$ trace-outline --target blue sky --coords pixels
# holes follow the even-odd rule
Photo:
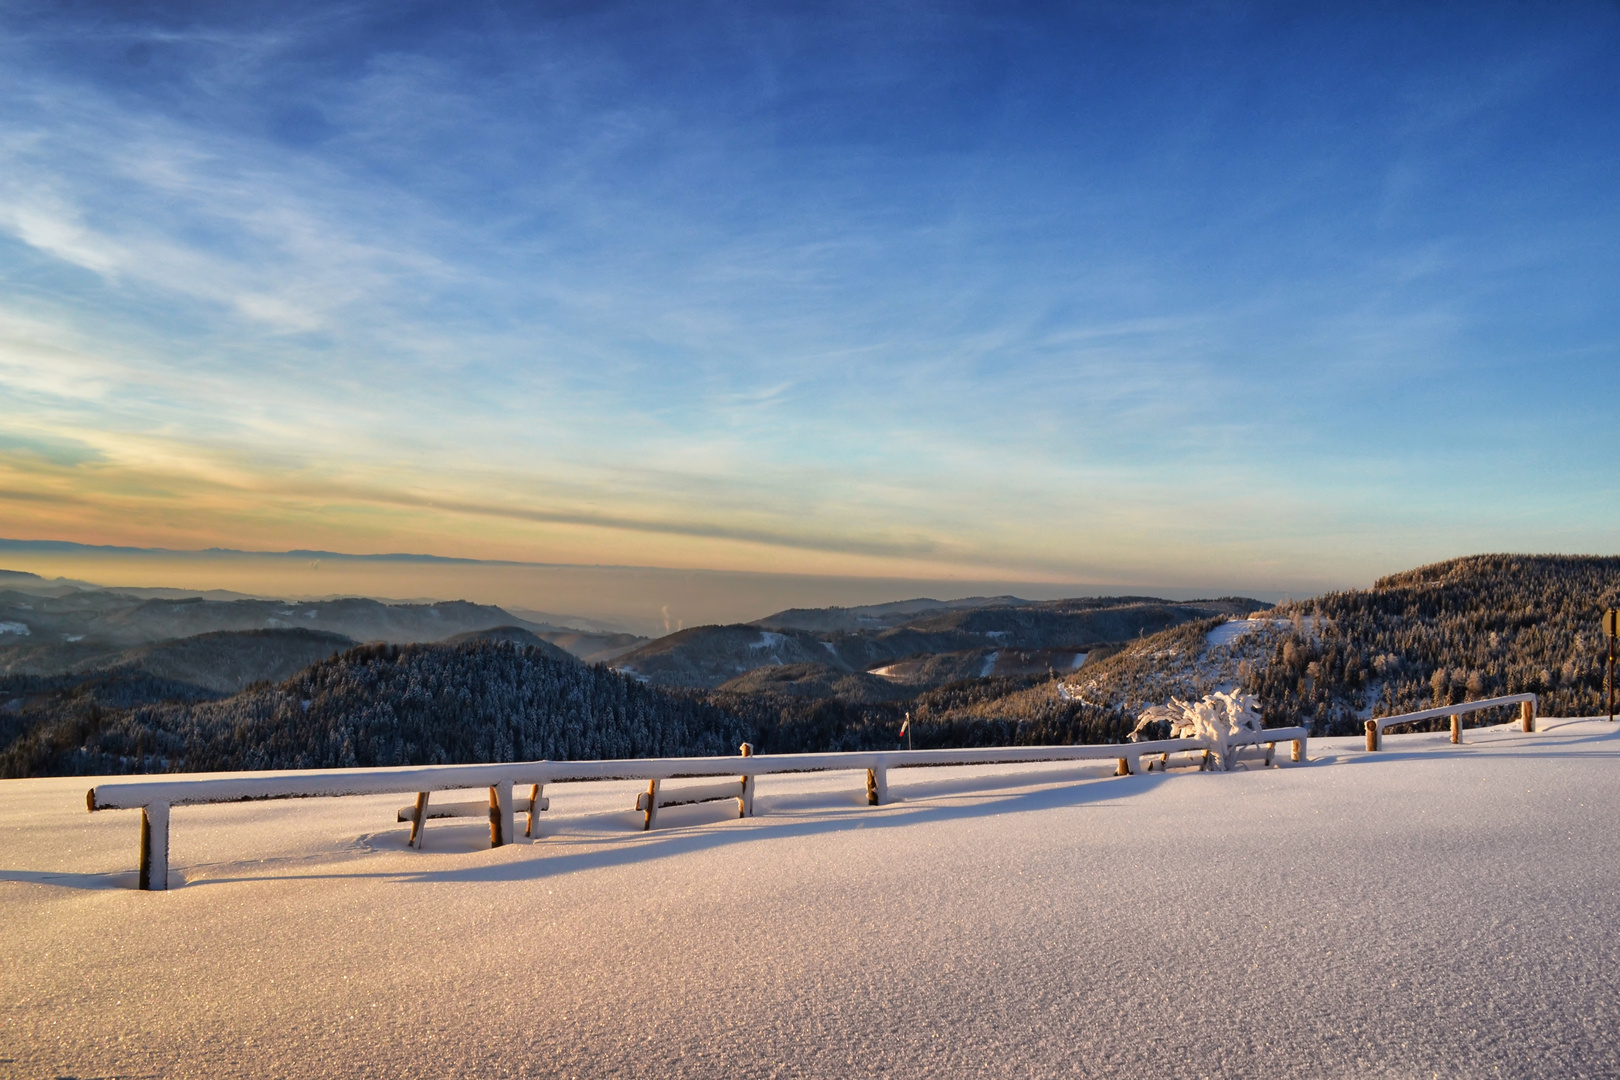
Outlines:
[[[4,5],[0,22],[0,536],[142,546],[426,552],[456,557],[827,575],[1130,583],[1312,591],[1475,550],[1614,551],[1620,535],[1615,447],[1620,427],[1620,4],[1534,5],[908,5]]]

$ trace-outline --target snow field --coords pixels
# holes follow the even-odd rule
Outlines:
[[[1106,767],[1066,764],[892,771],[893,806],[867,807],[859,773],[761,777],[755,819],[718,804],[662,810],[660,830],[640,834],[634,783],[556,786],[545,841],[490,850],[480,824],[431,821],[424,853],[405,851],[400,795],[176,808],[172,826],[173,890],[133,891],[138,812],[84,812],[85,778],[0,782],[1,1075],[838,1077],[847,1076],[1620,1076],[1620,944],[1613,929],[1620,842],[1608,820],[1620,796],[1620,739],[1606,722],[1543,720],[1542,733],[1471,729],[1457,748],[1442,734],[1388,736],[1385,751],[1369,755],[1351,739],[1312,740],[1308,767],[1106,778]]]

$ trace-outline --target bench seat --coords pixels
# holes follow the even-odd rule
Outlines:
[[[467,802],[445,803],[429,803],[424,818],[431,819],[465,817],[483,820],[488,818],[489,808],[487,799]],[[513,797],[513,812],[524,813],[532,812],[533,804],[528,797]],[[399,808],[396,820],[400,822],[413,822],[415,815],[415,804],[408,804]],[[549,799],[541,796],[537,810],[544,811],[549,809]]]
[[[707,784],[685,786],[678,788],[664,788],[658,778],[650,781],[647,791],[638,794],[634,810],[644,813],[644,831],[649,831],[656,825],[657,811],[662,808],[734,799],[738,802],[738,817],[747,817],[752,813],[754,782],[754,776],[746,775],[737,779]]]

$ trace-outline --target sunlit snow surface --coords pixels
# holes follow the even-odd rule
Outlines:
[[[1375,756],[1346,740],[1313,740],[1310,766],[1110,779],[1098,767],[1028,766],[891,772],[894,806],[867,808],[858,774],[761,779],[755,819],[728,818],[727,803],[667,810],[656,833],[639,833],[631,783],[554,788],[548,839],[488,851],[481,825],[430,822],[424,853],[404,850],[398,796],[177,808],[172,892],[133,892],[138,814],[84,811],[85,779],[0,782],[0,1075],[38,1076],[1273,1077],[1620,1076],[1620,741],[1606,722],[1550,721],[1545,732],[1469,731],[1461,748],[1436,735],[1393,735]]]

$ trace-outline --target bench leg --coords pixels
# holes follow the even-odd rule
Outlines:
[[[1306,760],[1306,739],[1292,740],[1291,760],[1295,762],[1302,762]]]
[[[417,793],[413,817],[411,823],[410,832],[407,847],[420,850],[422,846],[423,834],[430,794],[426,791]]]
[[[1531,702],[1521,702],[1521,725],[1523,733],[1535,733],[1535,705]]]
[[[166,891],[168,887],[169,803],[159,802],[142,808],[141,843],[138,885],[139,890]]]
[[[655,826],[658,804],[660,780],[654,779],[649,782],[648,790],[645,796],[646,804],[644,823],[644,831],[649,831]]]
[[[1272,767],[1275,750],[1275,742],[1266,744],[1264,763],[1267,767]]]

